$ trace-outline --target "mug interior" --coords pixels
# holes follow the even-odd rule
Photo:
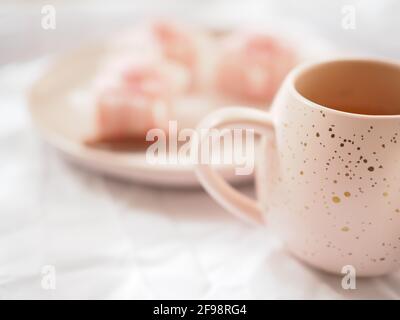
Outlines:
[[[296,90],[303,96],[309,100],[320,105],[341,111],[360,114],[373,115],[400,115],[400,66],[395,64],[380,61],[358,60],[337,60],[339,61],[326,62],[312,66],[301,72],[295,80],[294,85]]]

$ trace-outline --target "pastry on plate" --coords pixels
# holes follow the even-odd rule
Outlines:
[[[281,40],[266,34],[253,32],[235,32],[222,41],[221,48],[216,69],[216,84],[217,88],[221,93],[234,98],[251,103],[264,105],[270,102],[280,85],[282,81],[291,68],[295,65],[296,61],[294,50]]]
[[[213,68],[209,65],[215,55],[212,51],[215,47],[214,39],[205,31],[197,29],[193,27],[166,20],[157,20],[152,22],[141,24],[132,30],[128,30],[119,34],[111,41],[110,45],[112,49],[118,52],[137,53],[145,57],[156,57],[177,63],[188,69],[191,79],[192,89],[197,90],[209,81],[205,75]]]
[[[143,59],[138,57],[112,56],[96,79],[93,91],[95,97],[94,101],[95,131],[88,141],[97,141],[108,142],[145,137],[147,131],[153,128],[159,128],[166,129],[173,113],[174,99],[179,95],[184,94],[190,90],[190,77],[186,68],[172,61],[164,60]]]
[[[132,30],[119,34],[109,42],[109,51],[99,69],[93,84],[95,131],[85,140],[91,142],[116,142],[129,139],[144,140],[148,131],[154,128],[164,129],[167,134],[169,120],[176,120],[181,123],[195,125],[210,109],[229,104],[245,103],[252,106],[266,105],[271,101],[285,75],[296,62],[294,51],[281,40],[266,34],[253,32],[235,32],[223,37],[212,36],[210,32],[202,31],[168,21],[157,21],[141,25]]]

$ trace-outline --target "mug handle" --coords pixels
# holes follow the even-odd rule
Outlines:
[[[245,220],[260,223],[264,223],[262,210],[258,202],[244,195],[236,190],[231,186],[211,167],[209,163],[202,163],[201,155],[202,145],[208,136],[208,132],[212,129],[220,129],[237,127],[254,130],[256,134],[263,135],[274,134],[275,129],[271,114],[263,111],[246,107],[227,107],[212,113],[202,120],[198,126],[198,131],[200,134],[199,139],[195,139],[194,148],[196,153],[195,172],[200,182],[207,192],[224,208],[238,217]]]

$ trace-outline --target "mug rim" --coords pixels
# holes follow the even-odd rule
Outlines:
[[[304,96],[296,89],[295,82],[298,77],[308,70],[314,67],[337,62],[365,62],[383,64],[400,69],[400,63],[398,60],[382,58],[358,57],[341,57],[337,58],[322,59],[304,63],[294,68],[287,77],[287,79],[289,86],[289,92],[295,97],[310,107],[319,111],[324,111],[339,115],[361,119],[400,119],[400,109],[399,114],[389,115],[379,114],[375,115],[356,113],[338,110],[327,106],[322,105],[309,99]]]

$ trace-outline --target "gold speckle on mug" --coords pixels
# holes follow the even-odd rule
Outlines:
[[[341,199],[337,196],[333,196],[332,199],[333,202],[336,203],[340,203]]]
[[[388,196],[388,192],[383,192],[383,196],[386,197]]]
[[[397,213],[400,213],[400,209],[396,208],[398,209],[395,209],[396,214]]]
[[[302,171],[300,171],[300,175],[304,175],[304,172]]]
[[[351,195],[351,193],[347,191],[345,192],[344,193],[345,198],[346,197],[350,197]]]
[[[346,232],[348,232],[350,230],[349,227],[345,226],[341,228],[341,231]]]

